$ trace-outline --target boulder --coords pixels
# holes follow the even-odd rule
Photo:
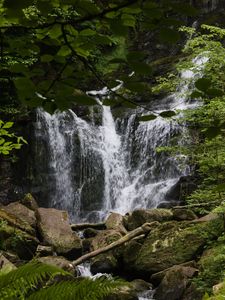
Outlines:
[[[95,257],[91,260],[91,272],[95,274],[98,273],[114,273],[118,268],[118,262],[116,256],[117,249],[99,255]],[[91,242],[91,250],[93,251],[106,246],[119,239],[122,237],[121,233],[117,231],[113,230],[105,230],[100,232],[99,232],[96,237],[93,238]]]
[[[167,271],[163,279],[157,289],[154,295],[154,299],[157,300],[180,300],[188,284],[189,280],[189,278],[193,277],[195,273],[195,269],[191,270],[190,267],[174,266]]]
[[[130,283],[132,287],[135,291],[139,293],[143,292],[147,290],[152,290],[153,287],[152,284],[141,279],[136,279],[131,282]]]
[[[178,222],[174,221],[161,224],[150,232],[145,240],[144,244],[141,247],[133,266],[133,270],[137,273],[143,276],[148,276],[173,266],[187,262],[194,259],[197,255],[203,251],[203,247],[208,241],[213,240],[217,237],[220,236],[223,231],[223,221],[218,219],[207,222],[194,223],[188,222]]]
[[[124,226],[123,221],[123,216],[121,214],[112,212],[108,217],[105,222],[106,229],[113,229],[118,231],[122,233],[122,234],[126,234],[127,232],[127,231]]]
[[[99,231],[93,228],[86,228],[83,232],[83,236],[86,238],[91,238],[96,236],[97,235]]]
[[[77,275],[76,269],[73,266],[70,261],[64,258],[65,257],[57,256],[45,256],[47,257],[43,257],[37,258],[37,261],[47,264],[51,265],[56,266],[75,275]]]
[[[44,243],[52,246],[57,253],[72,259],[74,259],[80,256],[82,252],[82,247],[81,240],[76,233],[73,232],[70,226],[69,221],[68,212],[50,208],[38,208],[37,213],[38,225],[39,231]]]
[[[38,257],[49,256],[53,255],[53,250],[52,246],[38,245],[36,251],[36,256]]]
[[[36,221],[35,212],[22,204],[18,202],[15,202],[11,203],[4,208],[6,211],[14,215],[19,219],[22,221],[24,221],[34,228],[36,227]]]
[[[10,212],[9,213],[6,209],[5,211],[5,205],[4,208],[0,209],[0,225],[3,224],[9,225],[16,228],[21,229],[21,230],[26,232],[32,235],[35,235],[35,230],[26,222],[20,218],[19,218],[15,215]]]
[[[198,287],[198,286],[195,285],[197,284],[191,283],[189,287],[185,290],[183,295],[181,299],[182,300],[202,300],[205,293],[201,289],[201,292]]]
[[[32,258],[33,258],[35,252],[38,244],[39,242],[37,238],[31,235],[30,234],[19,229],[11,226],[6,223],[1,223],[0,226],[0,249],[7,251],[11,251],[19,256],[20,259],[28,260]]]
[[[137,294],[132,288],[130,285],[125,286],[121,287],[114,292],[110,294],[106,297],[105,296],[104,300],[137,300],[139,299]]]
[[[193,275],[197,274],[199,270],[196,267],[197,263],[195,261],[191,261],[180,265],[174,266],[170,268],[164,270],[153,274],[151,277],[151,282],[152,282],[156,285],[158,285],[163,279],[167,272],[171,270],[172,268],[176,267],[184,268],[183,271],[188,277],[192,277]]]
[[[198,218],[194,212],[192,210],[183,208],[177,208],[172,210],[173,212],[173,217],[174,219],[179,221],[188,220],[193,220],[198,219]]]
[[[133,230],[138,227],[142,225],[147,222],[151,222],[155,221],[162,222],[172,220],[173,216],[173,214],[171,210],[167,209],[137,209],[139,210],[135,210],[130,214],[128,215],[124,221],[125,223],[125,227],[129,230]]]
[[[19,201],[28,208],[34,211],[36,211],[38,209],[38,205],[36,201],[33,196],[29,193],[27,194],[26,194],[22,200]]]
[[[12,263],[0,252],[0,271],[4,273],[7,273],[17,268],[16,267],[13,263]]]

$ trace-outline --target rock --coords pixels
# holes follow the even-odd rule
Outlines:
[[[152,282],[157,285],[162,281],[167,272],[171,270],[172,268],[176,267],[184,268],[183,271],[187,276],[188,277],[193,277],[197,272],[198,274],[198,269],[196,267],[196,263],[195,261],[191,261],[180,265],[174,266],[170,268],[164,270],[156,273],[151,276],[151,282]]]
[[[122,256],[123,260],[124,269],[130,271],[128,270],[132,270],[132,267],[134,263],[137,259],[138,258],[138,254],[142,246],[142,244],[136,241],[132,240],[126,244],[123,248]]]
[[[75,275],[77,275],[76,269],[73,266],[70,261],[64,258],[65,257],[57,256],[45,256],[47,257],[43,257],[37,258],[37,261],[47,264],[51,265],[56,266]]]
[[[36,256],[41,257],[45,256],[49,256],[53,255],[53,251],[52,246],[50,246],[38,245],[37,249],[36,250]]]
[[[172,220],[173,216],[172,211],[168,209],[140,209],[133,211],[127,218],[125,221],[125,225],[128,230],[133,230],[138,227],[142,225],[147,222],[159,221],[160,222]]]
[[[113,229],[118,231],[122,233],[122,234],[126,234],[127,232],[127,231],[124,226],[123,221],[123,216],[121,214],[115,213],[111,213],[108,217],[105,222],[105,225],[107,229]]]
[[[20,202],[24,205],[31,210],[36,211],[38,209],[38,205],[36,201],[33,196],[29,193],[25,195],[25,196]]]
[[[197,286],[193,283],[190,284],[190,285],[185,291],[181,299],[182,300],[202,300],[204,295],[204,292],[199,290]]]
[[[133,289],[138,293],[143,292],[147,290],[149,290],[153,288],[152,284],[141,279],[136,279],[134,280],[130,283],[132,287],[132,289]]]
[[[213,293],[216,294],[220,292],[220,291],[224,286],[224,282],[221,282],[213,286]]]
[[[166,272],[164,277],[160,284],[156,290],[154,297],[157,300],[177,300],[181,299],[182,296],[188,284],[190,278],[191,278],[195,275],[196,271],[196,269],[188,267],[178,266],[174,266],[171,268]]]
[[[174,221],[161,224],[150,232],[140,250],[137,254],[137,258],[132,266],[134,271],[135,272],[143,276],[149,276],[150,275],[171,267],[175,265],[181,264],[194,259],[203,249],[204,245],[209,241],[214,239],[219,236],[223,231],[223,227],[222,220],[217,219],[209,222],[192,223],[190,222],[178,222]]]
[[[101,254],[95,257],[91,260],[91,272],[95,274],[98,273],[111,273],[115,272],[118,268],[118,262],[116,258],[116,250],[117,252],[116,248],[115,250],[107,252],[108,253]],[[93,251],[106,246],[119,239],[122,237],[121,233],[117,231],[113,230],[105,230],[100,232],[99,232],[97,236],[92,239],[91,244],[91,250]]]
[[[192,210],[183,208],[172,209],[173,214],[173,218],[176,220],[180,221],[187,220],[193,220],[198,219],[198,218],[194,212]]]
[[[19,218],[15,215],[5,210],[5,206],[4,209],[0,209],[0,223],[9,225],[22,230],[32,235],[35,235],[35,230],[26,222]]]
[[[28,208],[22,204],[18,202],[14,202],[12,203],[11,203],[4,208],[6,211],[16,216],[16,217],[22,221],[24,221],[34,228],[36,227],[36,219],[34,211]]]
[[[1,252],[0,255],[0,271],[4,273],[7,273],[17,268],[16,267],[16,266],[9,261]]]
[[[139,299],[136,292],[134,291],[130,285],[126,286],[124,286],[116,290],[116,292],[111,293],[111,294],[104,298],[104,300],[137,300]]]
[[[54,250],[59,254],[66,256],[66,257],[74,259],[80,256],[82,252],[82,246],[80,238],[73,232],[70,226],[69,221],[68,212],[50,208],[39,208],[37,211],[38,226],[39,230],[44,242],[49,245],[53,246]]]
[[[196,220],[193,221],[197,222],[208,222],[219,219],[220,218],[218,214],[214,213],[209,213],[209,214],[202,217]]]
[[[19,229],[8,225],[7,223],[1,223],[0,226],[0,242],[1,240],[0,247],[1,249],[7,251],[11,251],[19,256],[19,258],[26,260],[33,258],[35,252],[38,244],[39,242],[37,238],[31,235],[30,234]]]

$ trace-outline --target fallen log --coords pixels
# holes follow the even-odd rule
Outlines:
[[[100,223],[87,223],[75,224],[71,224],[71,229],[75,231],[83,230],[87,228],[99,229],[99,230],[107,228],[105,227],[105,223],[103,222]]]
[[[100,248],[96,250],[86,254],[77,259],[72,262],[73,267],[74,267],[98,255],[106,252],[124,244],[125,243],[141,235],[149,233],[151,230],[157,226],[158,226],[159,222],[155,221],[154,222],[148,223],[146,223],[130,232],[118,240],[104,247]]]

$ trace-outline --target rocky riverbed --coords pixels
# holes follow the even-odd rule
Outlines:
[[[111,295],[109,299],[137,300],[141,292],[154,289],[154,300],[200,300],[204,294],[203,286],[210,289],[221,281],[220,275],[211,261],[221,258],[223,244],[222,238],[224,231],[223,219],[218,215],[212,213],[202,217],[196,216],[194,212],[187,208],[155,209],[135,210],[123,216],[117,213],[111,213],[103,223],[97,224],[70,224],[67,212],[51,208],[39,208],[34,198],[29,193],[21,200],[0,208],[0,230],[1,268],[15,268],[32,259],[36,259],[45,263],[56,265],[75,274],[79,274],[79,268],[72,263],[83,255],[105,247],[119,240],[146,223],[152,224],[151,230],[147,233],[141,234],[113,249],[95,256],[89,260],[91,274],[108,273],[124,278],[132,283],[118,293]],[[210,279],[210,272],[218,273]]]

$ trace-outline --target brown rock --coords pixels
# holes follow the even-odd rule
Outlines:
[[[174,219],[179,221],[188,220],[193,220],[198,219],[196,215],[192,210],[183,208],[179,208],[171,210],[173,211],[173,217]]]
[[[14,202],[12,203],[11,203],[4,208],[6,211],[14,215],[19,219],[22,221],[24,221],[30,225],[31,227],[35,228],[36,226],[36,219],[34,211],[33,211],[22,204],[18,202]]]
[[[76,271],[70,261],[64,258],[65,257],[57,256],[45,256],[47,257],[43,257],[37,258],[37,261],[42,262],[42,263],[51,265],[56,266],[75,275],[77,274]]]
[[[16,267],[13,263],[12,263],[1,253],[0,254],[0,270],[4,272],[9,272],[17,268]]]
[[[67,212],[51,208],[39,208],[37,211],[38,226],[39,230],[44,242],[52,246],[57,253],[73,259],[74,259],[80,256],[82,251],[82,246],[80,238],[72,230],[69,223],[69,218]]]
[[[123,221],[123,216],[121,214],[117,213],[111,213],[108,217],[105,222],[105,225],[107,229],[113,229],[118,231],[122,233],[122,234],[126,234],[127,232],[127,231],[124,226]]]
[[[38,257],[49,256],[53,255],[53,251],[52,246],[38,245],[36,252],[36,254]]]
[[[33,196],[29,193],[25,195],[25,196],[20,202],[28,208],[34,211],[36,211],[38,209],[38,205],[36,201]]]

